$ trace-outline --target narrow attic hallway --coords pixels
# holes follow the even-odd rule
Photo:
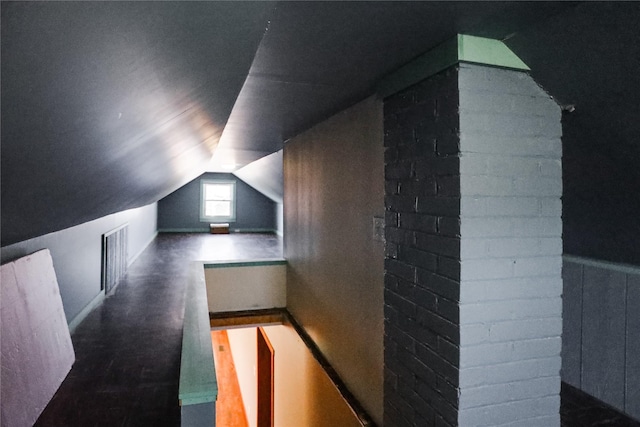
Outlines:
[[[185,284],[188,279],[188,263],[195,260],[248,260],[283,256],[282,238],[272,234],[247,234],[213,235],[201,233],[160,233],[130,268],[124,279],[107,299],[84,320],[72,335],[76,361],[71,371],[35,425],[41,427],[66,426],[179,426],[178,386]],[[562,391],[562,427],[585,427],[605,425],[624,427],[636,427],[640,425],[578,390],[564,384]]]
[[[78,356],[76,364],[37,426],[180,426],[180,407],[201,405],[203,395],[182,395],[182,350],[201,339],[181,343],[180,338],[211,334],[206,315],[284,306],[378,426],[549,427],[640,426],[640,191],[640,78],[640,2],[416,2],[368,1],[32,2],[2,1],[0,271],[2,284],[0,426],[33,426]],[[278,293],[255,293],[259,274],[240,292],[238,275],[230,273],[232,296],[252,297],[251,305],[217,310],[203,304],[216,299],[190,292],[218,267],[199,268],[197,259],[261,259],[277,251]],[[281,427],[347,427],[341,422],[275,422]],[[203,369],[210,405],[214,399],[216,382],[208,359]],[[65,353],[64,371],[54,369],[56,352]],[[207,234],[217,226],[234,234],[226,238]],[[268,231],[285,237],[253,241]],[[329,414],[328,406],[314,401],[308,406]],[[26,268],[40,251],[41,267]],[[132,263],[126,279],[109,292]],[[64,345],[43,345],[64,336]]]
[[[240,260],[282,256],[282,239],[275,235],[259,234],[211,235],[201,234],[160,234],[147,248],[130,268],[127,274],[111,295],[83,321],[71,336],[77,360],[72,369],[35,425],[44,427],[62,426],[180,426],[180,408],[178,404],[178,386],[183,319],[185,284],[188,279],[188,263],[195,260],[235,259]]]

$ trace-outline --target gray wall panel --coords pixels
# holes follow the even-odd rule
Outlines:
[[[67,322],[71,323],[85,313],[82,311],[89,306],[101,292],[101,278],[102,234],[126,223],[129,223],[128,246],[129,264],[143,250],[156,235],[157,203],[139,208],[120,212],[70,228],[4,247],[0,253],[0,261],[4,263],[45,248],[50,250],[59,286]]]
[[[583,323],[582,390],[619,409],[624,410],[624,381],[625,359],[624,345],[625,335],[625,322],[626,274],[590,266],[584,266],[583,297]]]
[[[625,412],[640,420],[640,310],[640,275],[627,275],[628,280],[627,285],[627,308],[626,319],[627,323],[626,336],[626,369]]]
[[[384,245],[374,237],[373,218],[384,215],[384,194],[382,104],[374,98],[370,98],[332,117],[290,140],[284,148],[285,227],[284,234],[285,256],[288,260],[287,279],[287,307],[309,334],[353,393],[378,424],[382,424],[383,308]]]
[[[565,261],[563,267],[563,326],[562,349],[562,368],[561,372],[562,380],[576,387],[581,388],[581,357],[582,335],[582,273],[583,267],[579,264]]]
[[[215,426],[215,419],[216,421],[215,412],[216,406],[215,402],[201,403],[203,404],[186,405],[181,407],[181,427],[192,427]]]

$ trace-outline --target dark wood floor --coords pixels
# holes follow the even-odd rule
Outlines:
[[[211,332],[212,343],[217,383],[218,383],[218,397],[216,403],[216,426],[221,427],[249,427],[247,416],[243,401],[237,374],[228,337],[227,330],[216,330]]]
[[[561,407],[562,427],[598,427],[602,426],[615,427],[640,427],[640,422],[635,421],[614,409],[604,404],[598,400],[567,384],[563,383],[561,394]]]
[[[131,267],[126,276],[110,296],[85,319],[72,336],[76,361],[71,371],[35,426],[59,427],[176,426],[180,426],[180,412],[177,400],[184,303],[184,294],[189,262],[196,260],[237,259],[250,259],[282,256],[282,240],[273,235],[160,234]]]
[[[140,426],[180,426],[180,412],[177,401],[185,284],[187,279],[188,263],[194,260],[222,260],[278,257],[282,255],[282,241],[274,235],[259,235],[160,234],[131,267],[124,280],[104,302],[89,315],[72,336],[77,362],[36,424],[41,427]],[[640,427],[640,423],[632,421],[572,387],[562,386],[562,427],[594,427],[599,426]]]

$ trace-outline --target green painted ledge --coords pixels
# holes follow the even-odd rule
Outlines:
[[[198,228],[163,228],[158,230],[158,233],[210,233],[210,229],[208,225],[206,227]],[[277,234],[276,230],[269,228],[236,228],[230,227],[230,234],[241,233],[271,234]]]
[[[210,331],[210,327],[203,262],[195,262],[190,264],[189,281],[186,288],[182,348],[179,384],[179,402],[181,406],[192,405],[216,401],[218,392]]]
[[[640,266],[636,265],[620,263],[578,256],[567,254],[563,254],[563,260],[565,261],[592,267],[608,270],[620,272],[633,275],[640,275]]]
[[[409,63],[382,79],[377,88],[378,93],[383,99],[419,82],[435,74],[461,62],[473,63],[524,71],[528,71],[531,69],[503,43],[498,40],[459,34],[457,36],[439,45],[430,51],[418,57]]]
[[[287,261],[284,259],[263,259],[265,260],[242,261],[231,261],[209,262],[204,262],[204,268],[207,269],[221,268],[248,267],[266,266],[275,265],[286,265]]]

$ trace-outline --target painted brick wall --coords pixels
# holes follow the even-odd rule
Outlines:
[[[456,425],[458,396],[459,315],[458,311],[460,270],[459,175],[458,100],[457,69],[449,69],[387,99],[384,106],[385,152],[386,257],[385,262],[385,396],[384,427],[399,426]]]
[[[561,157],[561,115],[559,107],[526,73],[468,64],[459,67],[460,114],[461,271],[460,284],[460,380],[459,425],[487,426],[510,425],[515,422],[529,426],[559,426],[560,357],[562,324],[562,233],[561,210],[562,180]]]
[[[386,220],[385,303],[385,426],[434,425],[438,426],[559,425],[560,357],[562,321],[561,238],[561,134],[560,109],[527,74],[476,65],[463,64],[436,75],[385,100],[385,196]]]

